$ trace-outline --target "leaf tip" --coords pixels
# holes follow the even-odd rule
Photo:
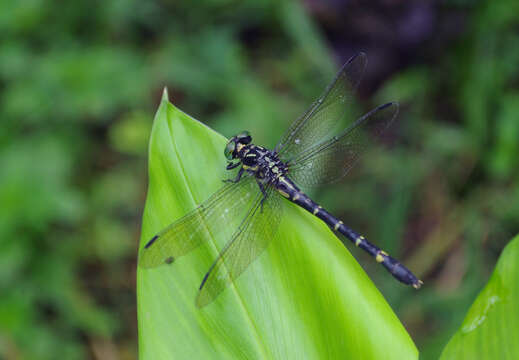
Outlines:
[[[163,90],[162,95],[161,101],[164,101],[169,102],[169,95],[168,90],[166,85]]]

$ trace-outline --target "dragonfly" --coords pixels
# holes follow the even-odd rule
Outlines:
[[[226,169],[237,171],[234,177],[224,180],[224,185],[205,201],[155,235],[144,245],[139,254],[139,266],[146,269],[172,263],[175,259],[188,253],[217,235],[225,236],[229,239],[201,281],[195,303],[198,309],[210,304],[255,261],[277,235],[286,200],[294,203],[326,223],[344,243],[345,238],[370,255],[385,267],[394,278],[417,289],[424,283],[398,261],[357,233],[309,197],[302,189],[336,181],[346,175],[373,140],[380,136],[391,124],[398,114],[398,103],[391,102],[379,106],[357,119],[350,120],[343,131],[333,135],[338,123],[347,116],[351,102],[367,64],[367,56],[363,53],[359,53],[347,61],[324,92],[308,109],[305,113],[292,123],[273,150],[253,144],[251,134],[246,130],[232,137],[225,146],[224,154],[228,162]]]

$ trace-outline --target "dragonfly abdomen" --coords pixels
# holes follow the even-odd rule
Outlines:
[[[280,177],[277,187],[279,192],[285,197],[319,218],[325,222],[331,229],[342,234],[357,246],[365,251],[373,257],[377,262],[382,264],[396,279],[405,284],[418,288],[422,285],[422,281],[416,278],[416,276],[402,264],[382,250],[365,239],[364,236],[358,234],[347,226],[340,220],[321,207],[300,190],[291,180],[285,177]]]

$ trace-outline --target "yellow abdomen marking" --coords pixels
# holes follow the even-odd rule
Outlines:
[[[388,256],[388,254],[384,251],[380,250],[377,254],[376,257],[376,261],[380,263],[384,261],[384,256]]]
[[[289,194],[283,191],[278,189],[278,192],[283,196],[287,198],[291,197],[290,196]]]
[[[322,207],[321,206],[317,206],[313,211],[313,215],[316,215]]]
[[[335,224],[334,229],[336,231],[339,229],[340,225],[344,224],[343,223],[342,221],[339,221]]]
[[[355,244],[357,247],[358,247],[364,238],[363,236],[360,236],[356,239]]]

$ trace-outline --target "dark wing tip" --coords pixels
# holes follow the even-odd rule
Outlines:
[[[356,89],[359,85],[364,73],[367,66],[367,55],[363,52],[359,52],[354,55],[347,60],[341,68],[336,77],[329,87],[330,89],[336,81],[345,73],[351,83],[352,88]]]
[[[352,66],[353,63],[356,63],[360,65],[360,69],[362,72],[366,68],[368,60],[367,57],[366,53],[361,51],[355,54],[348,59],[343,66],[342,69],[345,69]]]
[[[152,238],[152,239],[148,241],[144,247],[144,249],[146,249],[150,247],[158,238],[160,236],[156,235]]]
[[[210,271],[208,271],[204,276],[204,277],[199,287],[199,290],[201,290],[207,280],[208,277],[210,273]]]
[[[399,107],[399,106],[398,102],[388,102],[388,103],[381,105],[378,107],[378,110],[382,110],[389,107],[394,106],[395,106],[395,109],[398,109]]]
[[[391,122],[396,118],[399,112],[399,103],[397,102],[390,102],[385,104],[384,104],[377,107],[374,111],[375,112],[381,111],[386,109],[388,108],[392,108],[392,112]]]
[[[157,262],[152,255],[153,251],[147,249],[159,238],[159,235],[155,235],[152,239],[150,239],[140,251],[139,254],[138,265],[142,268],[149,268],[157,266],[161,263],[157,263]]]
[[[206,282],[211,272],[211,268],[204,276],[204,277],[199,287],[199,289],[195,302],[196,307],[200,309],[204,307],[213,301],[216,298],[213,296],[209,296],[211,295],[207,293],[207,291],[203,289]]]

